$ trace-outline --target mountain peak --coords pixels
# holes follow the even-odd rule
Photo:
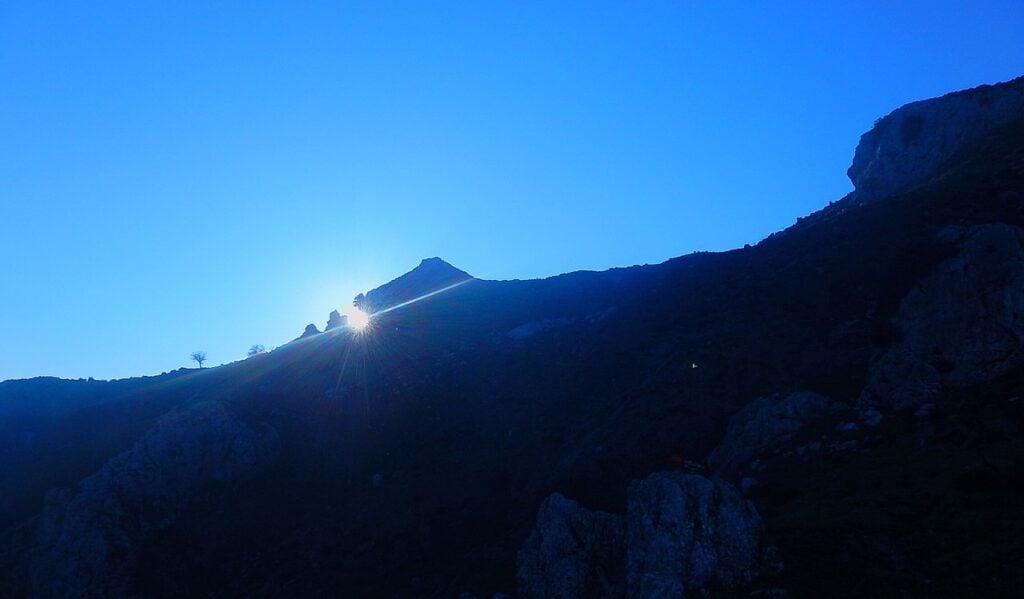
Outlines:
[[[457,272],[468,277],[468,274],[452,265],[439,257],[431,257],[422,259],[418,266],[408,273],[407,274],[421,270],[428,270],[442,272]]]
[[[356,297],[354,303],[360,309],[371,313],[380,311],[439,291],[447,287],[468,281],[474,277],[438,257],[431,257],[421,260],[419,265],[412,270],[382,286]]]

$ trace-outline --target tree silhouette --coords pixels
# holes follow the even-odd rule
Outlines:
[[[204,368],[203,367],[203,363],[207,360],[207,355],[205,351],[196,351],[191,353],[191,359],[198,364],[200,369]]]
[[[267,352],[265,348],[262,344],[253,344],[249,349],[247,355],[251,357],[260,354]]]

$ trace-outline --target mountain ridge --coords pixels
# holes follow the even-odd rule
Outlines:
[[[883,199],[861,189],[748,248],[676,257],[662,263],[524,281],[485,281],[441,267],[442,276],[400,277],[363,297],[377,314],[370,335],[316,335],[237,363],[131,385],[118,382],[73,413],[29,413],[1,422],[0,461],[13,466],[0,475],[0,576],[11,595],[50,593],[91,583],[148,595],[346,592],[350,594],[407,596],[509,593],[517,587],[516,556],[538,525],[538,507],[573,503],[624,519],[632,538],[661,538],[665,530],[636,528],[636,518],[660,505],[639,488],[676,489],[700,498],[707,454],[731,456],[725,484],[731,506],[745,514],[754,505],[785,569],[765,568],[764,581],[710,571],[706,579],[753,585],[752,591],[788,590],[793,596],[861,596],[870,589],[935,596],[971,592],[993,595],[1020,582],[1020,524],[1002,486],[1020,478],[1022,416],[1012,399],[1024,390],[1014,369],[964,386],[944,380],[934,396],[909,408],[859,405],[860,395],[886,352],[906,350],[907,318],[927,327],[928,310],[901,310],[910,295],[955,260],[984,260],[985,248],[964,250],[965,235],[948,235],[951,226],[970,232],[997,222],[1016,230],[1024,226],[1024,123],[997,124],[938,163],[923,180],[908,179]],[[197,420],[196,433],[274,439],[250,473],[217,479],[218,462],[179,472],[181,495],[163,514],[160,526],[133,533],[130,501],[111,526],[124,533],[122,570],[95,570],[95,557],[52,578],[27,576],[56,555],[72,563],[83,532],[106,526],[90,511],[96,486],[84,483],[111,462],[151,478],[194,440],[177,426],[163,434],[169,413],[172,422]],[[60,389],[31,394],[28,383],[19,390],[20,404],[60,400]],[[445,285],[449,277],[470,282],[396,310],[383,311]],[[613,555],[655,555],[608,538]],[[947,348],[954,354],[974,341],[968,329]],[[68,533],[38,537],[23,531],[39,529]],[[828,409],[803,410],[809,396]],[[686,519],[694,512],[664,504]],[[570,510],[570,522],[591,517]],[[985,460],[1001,473],[994,483]],[[962,500],[977,512],[953,509]],[[786,414],[802,414],[795,428]],[[62,451],[72,440],[81,452]],[[556,492],[567,501],[546,502]]]

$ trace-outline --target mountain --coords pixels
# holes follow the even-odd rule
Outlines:
[[[907,105],[881,120],[860,140],[850,172],[856,190],[755,245],[723,253],[695,253],[658,264],[524,281],[478,280],[436,258],[356,300],[376,316],[366,335],[338,326],[227,366],[110,382],[37,379],[0,382],[0,593],[12,596],[182,595],[342,596],[681,596],[1011,596],[1024,582],[1024,403],[1024,112],[1019,104],[1024,78]]]
[[[395,308],[410,302],[425,298],[474,279],[471,275],[454,267],[440,258],[435,257],[422,260],[420,264],[411,271],[392,281],[365,294],[361,294],[355,298],[354,302],[357,307],[367,312],[372,313]]]

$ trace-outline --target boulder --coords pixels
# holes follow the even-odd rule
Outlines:
[[[259,433],[237,419],[220,402],[210,402],[168,414],[130,449],[112,458],[94,474],[80,482],[75,490],[54,490],[49,493],[38,526],[38,538],[31,557],[32,596],[47,597],[87,596],[125,596],[129,594],[147,542],[161,531],[171,526],[186,509],[194,495],[213,485],[229,485],[255,473],[267,464],[277,445],[276,431],[268,429]]]
[[[342,316],[337,310],[333,310],[329,315],[329,318],[325,330],[326,331],[343,327],[347,325],[348,316]]]
[[[530,598],[618,597],[622,595],[622,571],[624,559],[623,539],[624,527],[621,516],[579,508],[578,504],[557,493],[547,498],[539,508],[536,525],[518,554],[518,586],[520,596]]]
[[[632,482],[628,490],[626,579],[629,597],[658,598],[704,596],[717,591],[731,593],[746,588],[765,571],[765,549],[762,543],[763,526],[756,509],[732,485],[721,479],[674,472],[654,474],[643,480]]]
[[[305,338],[316,335],[320,333],[319,329],[314,324],[310,323],[305,327],[304,332],[300,335],[299,339]]]
[[[740,410],[731,420],[722,441],[708,457],[708,465],[716,475],[731,479],[746,471],[753,460],[791,439],[805,426],[819,419],[837,404],[831,400],[813,392],[796,392],[787,394],[777,394],[757,399]]]
[[[956,255],[940,265],[937,271],[921,280],[902,300],[892,324],[901,332],[900,341],[877,356],[873,361],[865,388],[859,400],[862,406],[873,406],[899,410],[912,408],[930,402],[944,386],[962,387],[988,381],[1024,363],[1024,229],[1008,224],[988,224],[973,227],[958,234]]]
[[[1024,76],[1001,84],[986,85],[904,105],[876,122],[872,129],[861,137],[848,173],[859,197],[868,200],[882,198],[929,180],[961,149],[980,139],[996,128],[1021,119],[1024,115]]]

